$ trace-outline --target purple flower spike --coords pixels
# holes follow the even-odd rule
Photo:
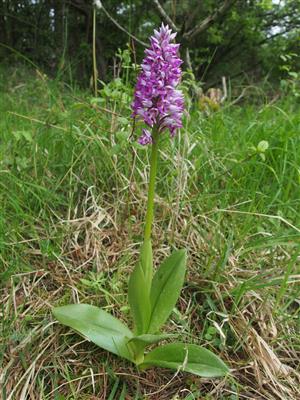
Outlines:
[[[132,116],[144,121],[150,127],[157,126],[159,132],[168,129],[172,138],[176,133],[176,129],[182,127],[182,118],[184,106],[183,94],[180,90],[176,90],[176,87],[180,81],[181,77],[181,70],[180,66],[182,62],[178,55],[179,44],[170,43],[174,40],[176,33],[172,33],[168,26],[162,25],[159,31],[155,30],[153,35],[150,39],[151,47],[145,51],[146,56],[141,64],[142,70],[138,77],[135,92],[134,100],[132,105],[133,111]],[[143,135],[138,139],[139,143],[145,145],[153,142],[149,131],[143,129]]]

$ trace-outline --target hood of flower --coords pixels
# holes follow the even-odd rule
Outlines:
[[[183,93],[175,88],[181,80],[181,70],[180,66],[182,62],[178,55],[179,44],[172,43],[177,33],[172,33],[170,29],[162,24],[159,31],[155,30],[153,35],[150,39],[150,48],[145,51],[146,56],[141,66],[142,70],[138,77],[135,92],[134,102],[132,103],[133,112],[132,116],[143,120],[149,127],[158,126],[160,132],[168,128],[172,137],[175,135],[176,129],[182,127],[182,117],[184,106]]]

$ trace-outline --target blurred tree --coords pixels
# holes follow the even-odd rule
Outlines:
[[[107,80],[114,74],[114,57],[118,48],[125,48],[129,42],[134,57],[139,61],[143,55],[144,45],[152,31],[163,21],[169,24],[177,33],[186,67],[192,68],[197,78],[205,81],[209,87],[220,81],[221,76],[234,77],[245,73],[256,76],[262,76],[267,73],[280,74],[280,54],[287,52],[299,53],[300,5],[299,0],[162,0],[98,0],[97,21],[97,65],[100,79]],[[57,73],[82,82],[87,86],[92,72],[92,41],[93,9],[94,5],[92,0],[0,0],[0,39],[2,60],[12,54],[8,47],[26,56],[50,73]],[[299,58],[293,57],[294,63],[299,62]]]
[[[209,80],[210,84],[214,84],[215,78],[224,75],[231,76],[251,71],[256,72],[258,67],[263,72],[277,64],[271,49],[276,48],[275,39],[283,36],[286,42],[290,41],[295,32],[299,33],[300,23],[300,2],[296,0],[277,1],[267,0],[209,0],[201,1],[193,0],[185,2],[152,0],[160,17],[178,32],[179,40],[183,44],[184,50],[190,54],[185,56],[188,65],[191,58],[191,66],[198,77]]]

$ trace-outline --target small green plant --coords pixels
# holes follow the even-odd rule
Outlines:
[[[280,57],[283,63],[280,68],[285,74],[285,76],[280,82],[281,86],[284,91],[289,91],[293,96],[297,98],[300,97],[300,73],[294,70],[293,64],[294,62],[299,56],[298,54],[290,52],[290,53],[280,55]]]
[[[186,249],[174,251],[153,274],[153,263],[151,235],[154,211],[155,182],[157,173],[159,148],[163,131],[169,130],[172,137],[180,126],[183,112],[183,95],[176,87],[181,77],[180,60],[177,54],[178,45],[169,43],[176,36],[166,27],[162,26],[151,39],[151,49],[146,51],[147,56],[142,65],[143,69],[138,78],[133,106],[133,116],[140,118],[151,128],[151,132],[143,128],[143,133],[138,142],[143,145],[152,144],[147,207],[144,237],[139,260],[132,273],[129,280],[128,296],[131,314],[133,318],[133,330],[129,329],[124,323],[97,307],[86,304],[76,304],[54,308],[53,313],[61,323],[72,328],[97,345],[136,364],[141,369],[156,366],[185,371],[204,377],[214,377],[223,376],[228,373],[228,368],[221,359],[210,351],[197,345],[178,342],[160,345],[149,352],[145,353],[147,347],[173,337],[172,335],[160,331],[170,315],[179,297],[184,281],[186,269]],[[91,285],[86,279],[83,283]],[[95,285],[101,286],[101,280]]]
[[[250,156],[257,154],[258,154],[263,161],[267,160],[266,159],[265,152],[269,149],[269,145],[268,141],[264,140],[261,140],[256,147],[254,146],[251,147],[251,150],[253,150],[253,154]]]

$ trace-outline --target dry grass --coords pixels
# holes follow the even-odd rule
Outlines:
[[[81,302],[98,305],[120,318],[128,321],[127,286],[128,276],[136,261],[140,244],[145,202],[148,165],[147,154],[119,136],[129,131],[129,122],[111,121],[111,113],[97,112],[97,107],[89,107],[89,100],[77,100],[75,112],[58,91],[52,97],[46,93],[44,82],[40,89],[43,106],[48,111],[41,116],[41,103],[36,104],[36,116],[29,107],[28,98],[39,89],[35,79],[20,100],[11,91],[0,108],[30,116],[21,122],[10,114],[2,128],[10,132],[5,139],[7,153],[17,154],[16,159],[1,165],[0,198],[6,216],[0,222],[0,243],[3,283],[0,288],[1,320],[1,388],[0,397],[4,400],[114,400],[146,399],[153,400],[197,399],[218,400],[300,400],[299,273],[299,196],[295,195],[295,166],[299,165],[298,112],[287,118],[268,107],[253,111],[251,107],[235,117],[230,109],[205,121],[195,111],[175,146],[167,144],[161,155],[161,163],[156,200],[156,221],[153,231],[154,256],[157,264],[174,248],[187,247],[189,264],[184,290],[167,326],[170,332],[179,334],[183,340],[203,345],[219,354],[231,368],[231,375],[224,379],[203,379],[186,374],[157,369],[140,372],[128,363],[96,347],[72,331],[57,324],[51,314],[51,306]],[[249,148],[267,137],[272,148],[265,162],[249,153]],[[29,131],[33,138],[27,142],[21,138],[11,139],[13,131]],[[115,104],[107,104],[112,109],[125,109]],[[10,103],[12,97],[16,107]],[[57,98],[52,105],[50,99]]]
[[[56,260],[35,271],[13,275],[1,294],[3,329],[14,333],[8,337],[1,376],[1,381],[6,393],[6,400],[17,399],[108,399],[114,384],[119,384],[115,399],[125,385],[124,399],[134,399],[138,392],[143,399],[184,399],[197,388],[200,397],[190,394],[191,398],[215,399],[229,398],[246,399],[284,399],[295,400],[299,399],[300,376],[298,370],[299,353],[286,338],[296,334],[281,313],[274,313],[274,298],[268,295],[268,291],[248,290],[238,305],[233,291],[241,277],[253,278],[257,272],[240,269],[238,259],[233,253],[227,263],[228,270],[221,277],[222,283],[203,278],[192,262],[208,252],[207,245],[189,223],[189,230],[184,230],[186,214],[173,216],[181,230],[174,232],[175,241],[180,238],[178,245],[189,247],[190,261],[189,276],[178,306],[179,320],[174,317],[168,326],[170,330],[187,336],[196,342],[204,326],[201,304],[208,291],[215,306],[205,317],[212,322],[223,344],[221,356],[232,368],[231,378],[219,380],[202,379],[186,374],[173,374],[169,371],[154,369],[142,372],[82,339],[77,335],[54,322],[51,313],[51,305],[69,302],[86,302],[101,305],[117,316],[121,316],[120,309],[126,300],[126,280],[135,260],[137,246],[129,242],[125,226],[118,229],[114,205],[106,209],[95,198],[90,188],[81,205],[76,208],[71,218],[60,222],[68,227],[68,234]],[[105,275],[105,290],[87,289],[80,281],[92,270]],[[113,274],[118,274],[119,263],[125,253],[129,262],[122,270],[122,278],[114,288]],[[41,254],[30,249],[27,256],[36,264],[40,264]],[[163,245],[159,247],[157,238],[155,252],[158,259],[170,250]],[[155,228],[156,238],[164,237],[165,233],[157,224]],[[187,233],[184,241],[181,228]],[[299,276],[294,276],[294,282],[299,281]],[[274,271],[269,270],[269,279]]]

